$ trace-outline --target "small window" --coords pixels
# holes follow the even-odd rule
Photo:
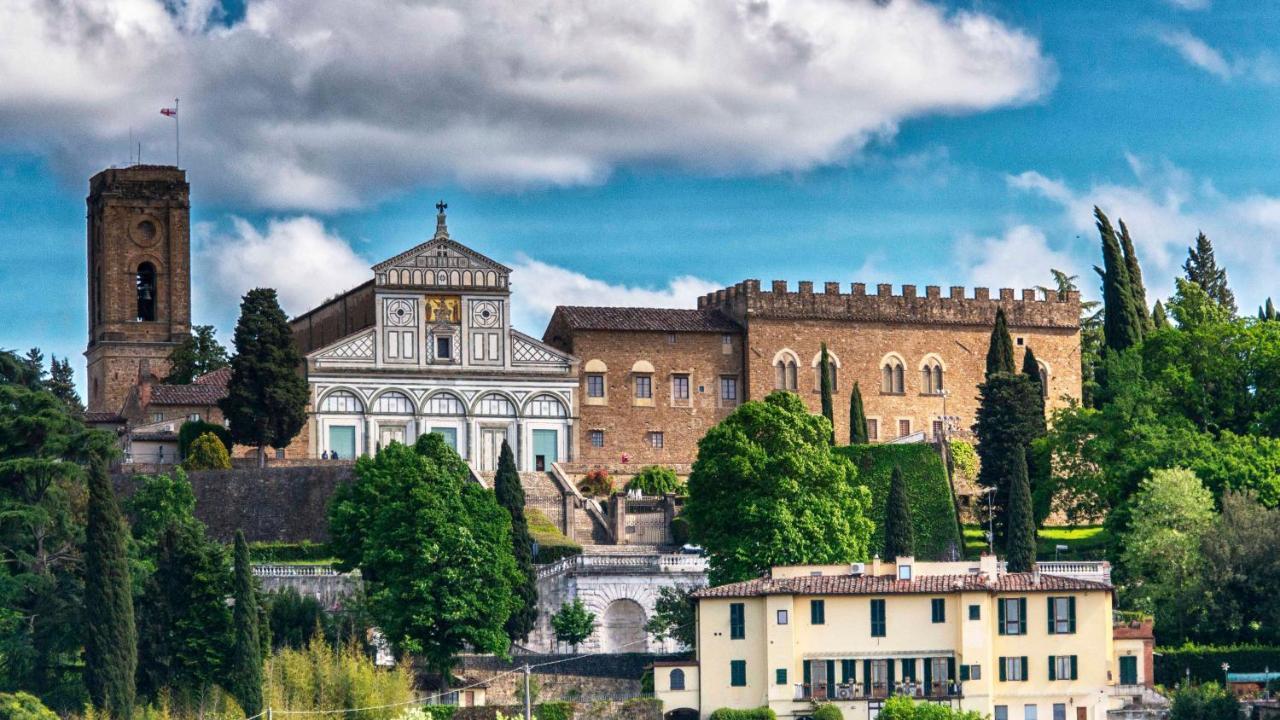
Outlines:
[[[969,666],[969,675],[970,679],[977,681],[982,679],[981,669],[981,665],[975,664]]]
[[[1053,634],[1075,634],[1075,597],[1049,597],[1048,602],[1048,633]]]
[[[981,606],[977,604],[972,604],[968,606],[968,614],[969,620],[977,621],[981,619]]]
[[[1006,635],[1026,635],[1026,598],[1003,598],[998,600],[999,618],[999,634]]]
[[[1077,680],[1077,656],[1073,655],[1067,656],[1050,656],[1049,680]]]
[[[994,705],[994,720],[1008,720],[1008,707],[1005,705]]]
[[[648,375],[636,375],[634,379],[634,397],[638,399],[652,399],[652,378]]]
[[[672,397],[674,401],[688,401],[690,398],[690,379],[688,374],[677,374],[672,376]]]
[[[275,451],[275,459],[285,459],[286,455],[285,456],[286,451],[285,448],[276,448]]]
[[[746,660],[732,660],[730,664],[731,666],[731,686],[736,687],[745,687],[747,683],[746,680]]]
[[[1028,704],[1024,706],[1024,720],[1037,720],[1037,706],[1033,704]]]
[[[194,413],[189,415],[187,419],[193,422],[199,422],[201,419],[201,415],[198,413]]]
[[[999,659],[1000,665],[1000,681],[1025,681],[1027,678],[1027,660],[1025,656],[1023,657],[1002,657]]]
[[[881,392],[885,394],[900,394],[904,393],[904,367],[901,361],[895,357],[891,357],[881,368]]]
[[[785,609],[778,609],[776,615],[777,625],[785,625],[789,624],[789,611]]]
[[[162,413],[153,413],[153,422],[160,422],[164,420],[164,417]]]
[[[885,605],[885,600],[881,599],[873,599],[870,601],[871,633],[871,637],[886,637]]]
[[[1055,703],[1053,706],[1053,720],[1066,720],[1066,705],[1062,703]]]
[[[138,267],[136,273],[137,305],[136,321],[156,321],[157,286],[157,275],[155,267],[149,262],[143,262]]]
[[[784,356],[777,361],[775,365],[776,378],[775,385],[775,389],[793,391],[797,390],[797,375],[798,367],[797,363],[793,358]]]
[[[678,668],[671,671],[669,677],[669,689],[673,691],[681,690],[685,690],[685,672],[681,669]]]
[[[1019,346],[1023,346],[1025,341],[1024,337],[1017,337],[1016,340],[1016,344]]]
[[[810,601],[811,619],[811,624],[816,625],[821,625],[825,624],[825,600],[814,599]]]
[[[436,337],[436,357],[439,359],[450,359],[452,355],[451,337]]]
[[[931,600],[931,615],[933,623],[945,623],[945,599],[941,598],[936,598]]]
[[[912,565],[900,565],[898,568],[898,580],[908,581],[912,579]]]
[[[647,434],[648,444],[655,449],[662,449],[664,446],[664,433],[660,431],[654,431]]]
[[[605,438],[604,431],[600,430],[593,430],[589,432],[590,443],[592,447],[600,448],[604,447]]]
[[[867,418],[868,440],[874,441],[879,439],[878,419]]]
[[[597,373],[587,374],[587,395],[591,398],[603,398],[605,395],[605,379],[603,374]]]
[[[745,639],[745,605],[742,603],[730,603],[730,639]]]
[[[775,670],[775,685],[786,685],[788,673],[786,668],[779,668]]]
[[[905,437],[911,434],[911,419],[899,419],[898,424],[898,437]]]
[[[737,377],[720,377],[720,396],[721,400],[730,403],[736,402],[738,393],[737,388]]]

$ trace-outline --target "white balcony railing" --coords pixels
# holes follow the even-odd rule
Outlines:
[[[578,555],[565,558],[541,567],[537,571],[537,577],[544,578],[562,574],[571,570],[588,569],[607,569],[612,568],[624,571],[630,569],[671,573],[675,572],[702,573],[706,572],[708,567],[707,558],[697,555],[681,554],[619,555]]]
[[[253,574],[258,577],[323,577],[336,576],[341,574],[330,565],[298,565],[276,564],[256,564],[252,566]]]

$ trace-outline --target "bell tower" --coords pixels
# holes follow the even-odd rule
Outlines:
[[[88,405],[89,412],[118,412],[142,371],[165,376],[171,349],[190,334],[190,267],[189,188],[184,171],[172,166],[139,165],[105,170],[92,177],[87,202],[87,250],[89,333],[87,349]]]

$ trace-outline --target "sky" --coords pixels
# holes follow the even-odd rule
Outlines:
[[[181,162],[192,186],[193,316],[229,343],[240,296],[251,287],[276,287],[290,316],[371,277],[369,267],[432,236],[436,200],[446,200],[451,236],[513,268],[514,323],[537,337],[556,304],[692,306],[698,294],[748,278],[851,282],[1024,288],[1051,284],[1050,267],[1077,274],[1086,296],[1099,294],[1091,266],[1101,262],[1092,206],[1125,220],[1133,233],[1151,298],[1167,296],[1198,230],[1211,237],[1244,313],[1265,301],[1280,268],[1280,12],[1265,3],[1229,0],[957,0],[391,0],[368,6],[295,0],[11,0],[0,5],[0,347],[70,356],[82,382],[87,325],[83,202],[93,172],[130,163],[139,142],[144,163],[174,163],[174,121],[158,113],[181,97]]]

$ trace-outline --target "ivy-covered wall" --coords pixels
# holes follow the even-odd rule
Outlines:
[[[891,474],[895,465],[900,467],[906,481],[913,519],[916,558],[927,560],[947,559],[953,547],[957,553],[963,553],[963,543],[952,493],[943,461],[937,450],[930,444],[877,444],[837,447],[835,451],[851,459],[858,468],[858,481],[870,489],[872,496],[871,517],[875,525],[870,554],[878,554],[883,546],[883,521]]]

